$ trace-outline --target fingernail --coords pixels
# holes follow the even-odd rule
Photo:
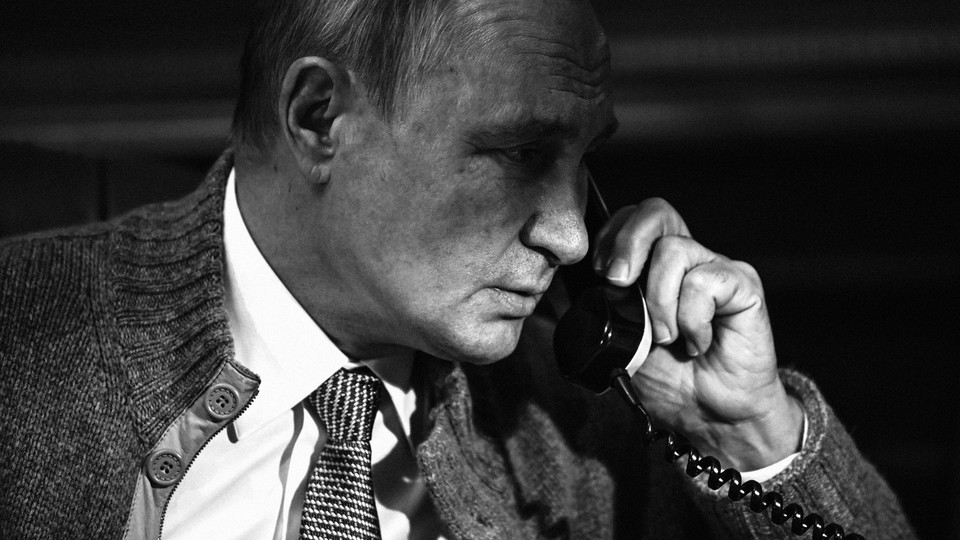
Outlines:
[[[628,277],[629,271],[629,266],[627,262],[620,258],[616,258],[611,263],[607,271],[607,278],[613,281],[625,283]]]
[[[654,328],[655,342],[658,344],[663,344],[667,343],[671,341],[671,336],[670,331],[666,324],[656,320],[653,324]]]
[[[698,356],[699,352],[697,348],[693,342],[688,340],[686,343],[687,356],[694,357]]]

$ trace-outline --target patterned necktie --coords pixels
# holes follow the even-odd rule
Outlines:
[[[306,490],[300,526],[300,538],[304,540],[325,539],[381,539],[371,477],[371,452],[370,439],[375,416],[378,409],[381,382],[367,368],[356,370],[341,369],[321,385],[308,399],[319,415],[327,431],[328,439],[309,479]]]

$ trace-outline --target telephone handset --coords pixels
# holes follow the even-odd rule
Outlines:
[[[844,534],[844,528],[834,523],[824,524],[823,518],[815,512],[805,515],[801,505],[794,503],[786,505],[778,492],[764,490],[760,483],[752,480],[743,483],[740,473],[733,469],[722,469],[720,461],[711,456],[703,456],[683,438],[668,429],[655,428],[632,384],[631,377],[640,367],[650,351],[652,338],[649,314],[639,286],[618,287],[605,282],[582,290],[558,322],[554,335],[554,349],[560,372],[567,380],[599,394],[615,388],[646,426],[642,441],[649,446],[661,440],[665,442],[664,459],[671,463],[679,461],[684,455],[688,456],[685,471],[692,478],[706,472],[708,476],[707,485],[716,491],[729,482],[727,497],[737,502],[749,495],[749,507],[759,514],[770,508],[770,520],[779,525],[792,518],[791,530],[794,535],[802,535],[811,528],[813,539],[865,540],[857,533]],[[604,220],[609,220],[610,214],[593,179],[588,175],[592,205],[591,209]]]

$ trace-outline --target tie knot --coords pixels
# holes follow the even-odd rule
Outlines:
[[[334,441],[370,441],[374,421],[379,404],[380,380],[367,368],[352,370],[342,368],[322,384],[309,398],[325,426],[330,439]]]

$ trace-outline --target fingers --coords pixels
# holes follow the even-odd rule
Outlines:
[[[744,263],[732,261],[707,249],[689,237],[689,230],[675,209],[662,199],[649,199],[635,206],[623,208],[614,215],[598,234],[593,267],[615,285],[625,286],[636,282],[648,260],[650,271],[646,284],[646,298],[653,327],[654,341],[660,344],[672,343],[683,336],[689,357],[705,353],[713,343],[715,318],[728,316],[762,303],[762,288],[754,270]]]
[[[713,340],[713,321],[719,306],[728,306],[741,285],[741,280],[731,269],[728,261],[715,261],[695,267],[684,276],[680,292],[676,317],[680,333],[686,338],[686,348],[688,356],[696,356],[707,351]]]
[[[658,239],[666,235],[689,236],[689,230],[677,211],[663,199],[654,198],[646,200],[635,206],[628,206],[618,211],[600,231],[597,237],[597,247],[594,257],[594,267],[598,273],[604,274],[614,284],[623,286],[635,283],[648,258],[651,248]]]
[[[763,293],[759,278],[753,268],[745,263],[730,260],[705,248],[689,238],[665,237],[658,244],[652,257],[647,287],[647,300],[654,331],[654,340],[661,344],[672,343],[682,335],[688,356],[695,356],[705,353],[713,342],[717,317],[729,317],[762,305]]]
[[[646,292],[646,298],[654,332],[654,341],[659,344],[673,343],[679,335],[677,318],[682,285],[686,275],[696,267],[717,260],[718,256],[692,239],[678,236],[664,236],[657,244],[651,260]]]

